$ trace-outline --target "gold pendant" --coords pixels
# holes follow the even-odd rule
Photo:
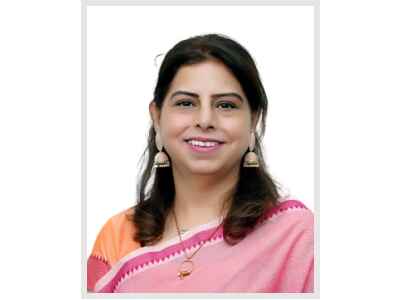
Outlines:
[[[178,273],[178,277],[182,280],[184,277],[188,276],[192,273],[194,266],[193,262],[191,260],[187,259],[184,261],[183,261],[181,265]]]

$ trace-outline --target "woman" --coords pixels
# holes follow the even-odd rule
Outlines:
[[[267,98],[254,62],[249,53],[238,43],[223,35],[211,34],[182,40],[167,53],[160,68],[153,101],[148,105],[153,125],[150,129],[146,153],[147,163],[139,182],[138,202],[135,206],[111,217],[99,233],[88,261],[88,290],[96,292],[313,292],[313,213],[299,201],[281,197],[276,185],[267,171],[262,154],[261,139],[264,135],[267,106]]]

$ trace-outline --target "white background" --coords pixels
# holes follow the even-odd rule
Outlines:
[[[97,234],[108,218],[136,203],[136,177],[139,158],[145,148],[150,120],[148,110],[163,55],[155,61],[157,54],[165,53],[179,41],[195,35],[213,32],[227,34],[246,47],[255,60],[269,100],[266,131],[264,142],[266,162],[272,175],[284,188],[282,192],[300,200],[313,210],[314,198],[314,42],[313,6],[215,6],[211,8],[206,6],[161,6],[157,7],[141,6],[89,6],[87,10],[87,71],[87,132],[88,162],[87,191],[88,253],[90,252]],[[157,25],[151,26],[152,20],[157,20]]]
[[[0,5],[0,142],[0,199],[1,269],[0,276],[2,299],[81,299],[81,235],[80,100],[80,1],[9,1]],[[397,36],[400,25],[398,1],[362,1],[337,0],[321,2],[321,258],[321,299],[398,299],[399,241],[399,208],[398,175],[400,150],[398,137],[400,92],[398,88],[400,64],[400,42]]]

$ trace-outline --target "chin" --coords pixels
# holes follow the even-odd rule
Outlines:
[[[191,174],[201,176],[210,176],[218,173],[218,170],[190,170],[191,172]]]
[[[212,175],[218,173],[219,173],[224,170],[223,166],[222,165],[208,162],[206,163],[199,163],[193,164],[187,167],[187,170],[191,173],[195,175]]]

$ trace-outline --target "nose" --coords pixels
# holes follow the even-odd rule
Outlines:
[[[211,107],[207,105],[204,106],[204,105],[199,108],[197,115],[197,122],[196,127],[200,127],[202,129],[206,130],[211,128],[215,128],[215,120],[214,113]]]

